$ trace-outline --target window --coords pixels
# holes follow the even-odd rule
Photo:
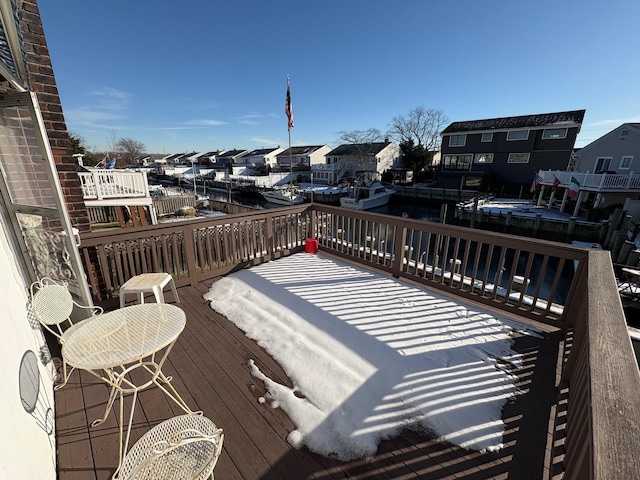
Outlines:
[[[598,157],[596,161],[595,174],[603,173],[609,170],[610,165],[612,158],[613,157]]]
[[[443,170],[469,170],[473,158],[473,154],[465,154],[463,155],[445,155],[443,161]]]
[[[543,139],[562,139],[566,138],[567,132],[567,128],[557,128],[553,129],[545,129],[543,132]]]
[[[480,153],[475,155],[474,163],[476,164],[480,164],[493,163],[493,159],[494,155],[493,153]]]
[[[481,140],[481,142],[491,142],[493,139],[493,133],[482,133]]]
[[[507,140],[510,141],[522,140],[526,140],[528,139],[529,131],[527,130],[512,130],[507,133]]]
[[[464,146],[466,142],[466,134],[460,134],[458,135],[451,135],[449,138],[449,146]]]
[[[508,163],[528,163],[529,161],[530,154],[528,153],[510,153],[508,157]]]
[[[632,156],[622,156],[621,161],[619,167],[621,169],[630,169],[634,157]]]
[[[630,131],[627,129],[625,129],[620,132],[620,138],[623,139],[629,135]]]
[[[463,185],[466,187],[471,188],[479,188],[481,187],[483,178],[481,177],[464,177]]]

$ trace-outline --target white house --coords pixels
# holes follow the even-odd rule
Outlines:
[[[341,165],[342,176],[354,176],[360,172],[376,177],[381,175],[387,170],[393,167],[400,167],[401,151],[399,146],[395,142],[385,141],[362,144],[343,144],[330,151],[326,156],[326,163]]]
[[[326,163],[325,156],[331,149],[328,145],[314,145],[312,146],[297,146],[286,149],[276,155],[277,166],[281,169],[288,169],[292,166],[293,168],[302,167],[310,168],[314,165]]]
[[[271,148],[255,149],[243,157],[243,161],[248,164],[257,167],[261,165],[273,167],[277,166],[277,155],[285,150],[281,147],[273,147]]]

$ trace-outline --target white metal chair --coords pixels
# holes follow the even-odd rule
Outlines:
[[[66,284],[57,282],[49,278],[45,277],[31,284],[30,291],[31,296],[30,303],[30,309],[34,316],[42,326],[56,337],[60,343],[64,343],[65,339],[74,330],[74,324],[70,317],[75,307],[88,311],[91,316],[99,315],[103,313],[102,307],[80,305],[74,300]],[[67,372],[67,364],[63,357],[63,368],[62,383],[55,386],[55,389],[63,388],[74,369]]]
[[[222,429],[218,428],[209,418],[195,414],[178,415],[154,427],[141,437],[126,455],[113,478],[119,480],[139,480],[146,479],[163,480],[176,479],[203,480],[209,476],[214,479],[213,470],[221,453],[224,436]]]

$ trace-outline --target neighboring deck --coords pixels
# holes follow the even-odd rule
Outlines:
[[[265,394],[264,386],[250,374],[247,362],[251,359],[274,380],[290,385],[285,373],[267,353],[228,320],[214,312],[202,296],[212,283],[208,282],[179,289],[181,304],[187,315],[187,326],[169,356],[164,372],[174,377],[173,383],[192,408],[200,409],[226,432],[223,452],[214,472],[217,479],[231,480],[356,478],[361,479],[387,478],[400,479],[426,478],[433,479],[538,479],[552,477],[546,467],[562,460],[557,452],[550,451],[554,444],[548,433],[553,427],[559,394],[557,374],[564,344],[562,333],[547,334],[544,339],[530,336],[516,338],[514,347],[525,359],[517,384],[520,394],[504,406],[503,415],[506,426],[503,449],[496,453],[480,453],[437,442],[431,437],[406,431],[398,437],[381,443],[376,457],[344,463],[292,448],[285,439],[294,426],[285,413],[257,400]],[[102,412],[108,396],[108,387],[86,372],[74,372],[68,385],[56,392],[56,418],[59,480],[110,479],[116,467],[118,454],[117,401],[107,421],[96,429],[88,426]],[[182,412],[156,388],[141,392],[135,414],[132,443],[151,427],[165,419]],[[169,293],[166,300],[173,303],[173,296]]]

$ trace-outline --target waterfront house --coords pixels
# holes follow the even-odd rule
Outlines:
[[[234,149],[230,150],[226,150],[218,154],[216,158],[216,167],[229,167],[240,164],[244,164],[244,158],[249,152],[249,150],[244,149]]]
[[[325,145],[304,145],[302,146],[293,146],[285,149],[276,155],[276,159],[277,169],[284,171],[291,169],[310,169],[313,165],[325,163],[325,155],[331,150],[329,146]]]
[[[479,189],[483,182],[504,187],[505,191],[515,195],[527,191],[537,171],[547,169],[566,170],[571,158],[571,154],[585,114],[585,109],[550,113],[453,122],[442,131],[441,160],[437,174],[437,186],[442,188]]]
[[[572,215],[577,216],[580,208],[591,209],[608,207],[614,205],[626,206],[624,210],[638,212],[638,207],[628,208],[630,204],[640,199],[640,123],[625,123],[575,152],[569,169],[543,170],[538,171],[541,186],[538,195],[538,205],[546,201],[549,207],[557,203],[561,212],[566,210],[572,182],[577,192]]]
[[[401,156],[401,152],[399,147],[396,143],[386,140],[383,142],[376,142],[360,144],[343,144],[335,148],[326,154],[326,163],[330,165],[335,165],[339,166],[339,173],[334,182],[340,181],[342,177],[354,177],[360,174],[364,174],[369,178],[379,178],[386,171],[394,167],[400,167]]]
[[[277,155],[285,150],[281,147],[272,147],[270,148],[255,149],[248,153],[244,158],[245,162],[250,165],[255,169],[259,169],[261,168],[266,169],[275,167],[277,164]]]
[[[640,123],[624,123],[610,132],[590,143],[576,152],[573,170],[579,172],[625,174],[640,172]]]
[[[28,314],[28,286],[43,275],[66,281],[80,303],[101,303],[107,308],[117,308],[118,289],[130,276],[147,271],[165,271],[174,277],[188,322],[165,367],[190,402],[225,428],[224,450],[216,469],[216,477],[231,480],[302,478],[472,478],[625,479],[640,478],[640,412],[636,406],[640,391],[640,375],[632,353],[608,252],[598,251],[440,224],[311,204],[189,221],[181,225],[155,225],[114,232],[91,232],[59,100],[36,1],[0,0],[1,43],[0,76],[6,92],[1,95],[0,194],[0,302],[3,326],[0,372],[2,376],[0,466],[4,478],[49,480],[104,479],[113,476],[118,456],[117,412],[97,429],[89,425],[107,401],[108,387],[85,372],[74,372],[72,382],[54,394],[53,387],[59,355],[55,342],[47,342],[39,326]],[[250,360],[286,385],[288,375],[262,348],[206,304],[202,296],[219,276],[261,264],[277,266],[280,258],[305,251],[307,239],[316,239],[323,253],[465,302],[474,302],[519,322],[536,322],[542,333],[516,339],[523,362],[519,367],[508,358],[496,358],[490,363],[517,376],[517,394],[503,407],[503,448],[492,452],[467,450],[410,429],[384,442],[371,458],[343,462],[294,448],[286,441],[292,422],[282,411],[265,404],[265,386],[250,373]],[[176,413],[158,388],[140,394],[144,408],[137,411],[132,441]],[[429,394],[446,409],[448,391],[464,382],[459,371],[431,383],[413,374],[398,381],[419,387],[406,392],[414,398]],[[301,261],[298,276],[305,281],[304,292],[336,307],[334,298],[322,298]],[[416,333],[400,340],[419,348],[438,343]],[[487,389],[467,390],[469,402],[481,402],[492,393],[490,381]],[[378,412],[378,423],[403,412],[395,408]],[[488,425],[478,424],[471,430],[480,437]],[[394,393],[384,407],[392,407],[399,399]],[[383,290],[365,293],[380,297]],[[319,333],[331,337],[331,329]]]

